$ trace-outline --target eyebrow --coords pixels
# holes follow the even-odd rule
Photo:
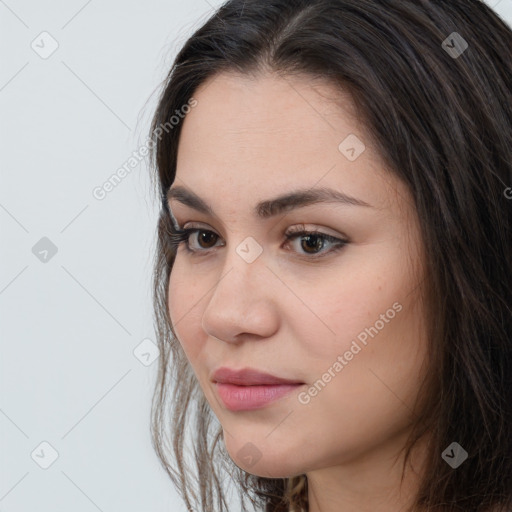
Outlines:
[[[372,208],[372,206],[364,201],[350,196],[344,193],[328,188],[317,188],[315,189],[303,189],[295,190],[283,195],[278,196],[272,199],[259,202],[254,208],[254,213],[258,218],[266,219],[291,210],[313,204],[324,203],[339,203],[347,205],[363,206]],[[207,215],[215,216],[213,209],[201,198],[188,188],[181,186],[176,186],[168,190],[167,195],[167,200],[174,199],[187,206]]]

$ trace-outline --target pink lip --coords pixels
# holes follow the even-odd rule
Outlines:
[[[284,396],[304,384],[300,381],[287,379],[282,378],[250,368],[246,368],[241,370],[233,370],[229,368],[223,367],[214,372],[211,381],[215,383],[217,392],[227,408],[233,411],[251,410],[260,408]]]
[[[305,384],[301,381],[281,378],[252,368],[245,368],[240,370],[236,370],[225,367],[221,367],[214,372],[212,376],[212,381],[216,382],[234,384],[241,386],[268,385],[291,384]]]
[[[261,408],[274,401],[286,395],[297,388],[303,386],[300,384],[260,385],[248,386],[241,386],[216,382],[216,387],[217,391],[225,406],[232,411],[246,411]]]

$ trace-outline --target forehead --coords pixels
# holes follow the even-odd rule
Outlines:
[[[282,77],[265,73],[255,77],[222,72],[206,82],[193,93],[198,105],[187,114],[183,123],[177,157],[177,181],[206,198],[218,191],[233,198],[242,197],[255,203],[257,196],[268,198],[281,191],[318,185],[335,188],[379,206],[388,194],[383,188],[387,182],[393,181],[365,133],[365,128],[356,115],[355,105],[348,94],[326,82],[306,76]],[[355,141],[364,149],[355,160],[349,160],[340,149],[346,140]]]
[[[203,137],[201,148],[205,150],[216,144],[227,145],[234,142],[244,142],[245,149],[265,142],[266,148],[279,148],[282,152],[292,146],[295,153],[305,152],[313,146],[324,152],[329,148],[336,150],[340,141],[350,133],[357,132],[361,135],[363,128],[354,115],[355,105],[347,93],[325,82],[305,76],[281,77],[274,74],[262,74],[255,77],[230,73],[222,73],[203,83],[193,95],[199,103],[187,116],[179,145],[188,145],[188,136]],[[317,146],[320,140],[324,141],[321,147]]]

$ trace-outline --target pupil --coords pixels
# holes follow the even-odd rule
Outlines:
[[[200,235],[201,241],[205,241],[206,238],[206,244],[208,244],[208,237],[216,236],[212,233],[208,233],[203,231],[204,232],[200,232]]]
[[[308,244],[311,242],[311,239],[316,239],[317,243],[318,244],[313,244],[313,248],[314,250],[316,245],[316,249],[321,249],[323,244],[322,241],[322,239],[317,235],[308,235],[302,238],[305,240],[307,240]],[[307,249],[306,252],[308,252]],[[304,244],[303,247],[304,249]],[[309,245],[307,246],[310,247]]]

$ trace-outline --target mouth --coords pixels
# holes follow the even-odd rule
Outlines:
[[[288,379],[280,377],[250,368],[245,368],[241,370],[234,370],[229,368],[223,367],[214,372],[211,380],[215,385],[216,390],[226,408],[232,411],[247,411],[261,408],[287,395],[305,384],[305,383],[299,380]]]
[[[250,386],[273,385],[281,385],[304,384],[304,382],[295,379],[288,379],[280,377],[261,371],[251,368],[246,368],[239,370],[237,370],[225,367],[222,367],[213,372],[211,380],[215,383],[231,384],[239,386]]]

